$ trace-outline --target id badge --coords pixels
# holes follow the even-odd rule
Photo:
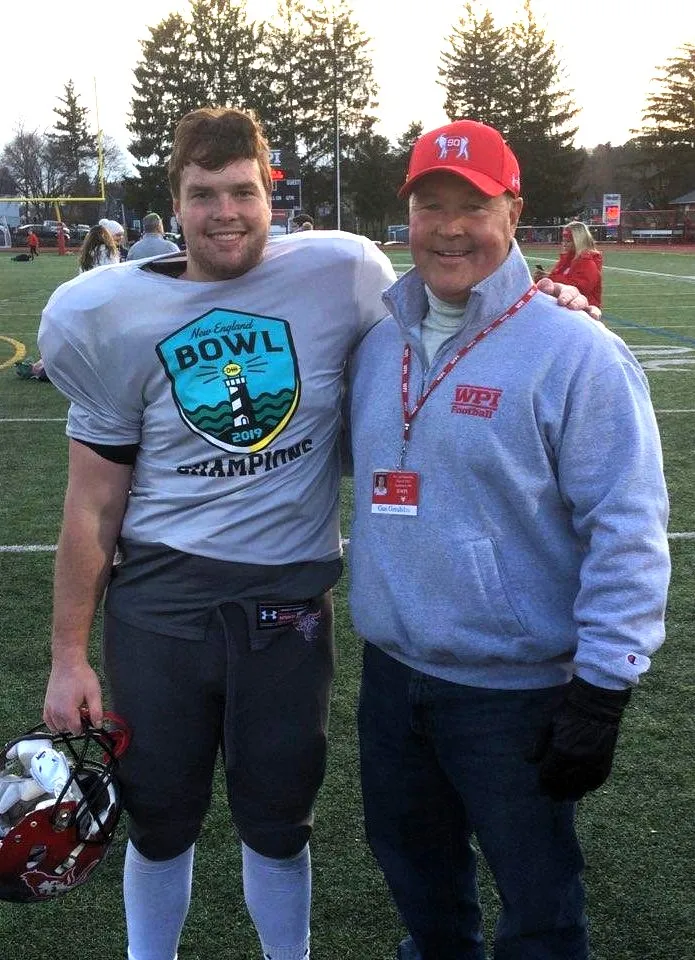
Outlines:
[[[371,512],[375,514],[417,516],[419,497],[419,474],[415,472],[391,470],[375,470],[373,474],[372,499]]]

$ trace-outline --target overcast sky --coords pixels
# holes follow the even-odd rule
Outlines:
[[[94,0],[34,0],[25,4],[8,0],[1,5],[0,59],[4,80],[0,102],[0,146],[10,140],[19,121],[30,129],[51,127],[54,117],[52,111],[68,79],[73,79],[83,104],[93,111],[97,86],[100,127],[125,149],[130,138],[125,126],[132,93],[132,70],[140,58],[139,40],[149,37],[148,30],[175,9],[185,13],[190,8],[186,0],[123,0],[95,6]],[[695,4],[676,0],[660,0],[644,19],[635,1],[611,0],[532,0],[536,16],[555,43],[577,106],[581,107],[577,145],[590,147],[602,142],[623,143],[639,123],[653,76],[682,43],[695,43]],[[380,90],[379,132],[394,140],[416,119],[428,129],[445,122],[443,89],[437,85],[439,59],[446,37],[463,12],[463,3],[446,0],[353,0],[352,7],[362,28],[372,40],[371,53]],[[515,0],[480,0],[481,7],[489,7],[499,27],[510,22],[519,5]],[[249,17],[266,20],[275,13],[276,0],[248,0]]]

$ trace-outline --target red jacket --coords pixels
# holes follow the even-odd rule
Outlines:
[[[586,296],[590,305],[602,307],[602,255],[599,251],[586,250],[575,257],[572,252],[564,253],[548,275],[555,281],[572,285],[578,288],[580,292]]]
[[[39,242],[37,235],[31,230],[27,235],[26,242],[29,247],[38,248]]]

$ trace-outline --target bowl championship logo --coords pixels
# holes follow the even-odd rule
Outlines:
[[[264,449],[278,436],[290,421],[298,405],[300,390],[297,360],[289,326],[285,321],[220,309],[216,309],[191,322],[158,344],[157,353],[171,383],[173,396],[180,415],[189,428],[215,446],[229,452],[249,453]]]

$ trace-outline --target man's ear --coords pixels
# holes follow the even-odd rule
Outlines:
[[[518,225],[523,207],[523,197],[513,197],[510,201],[510,223],[512,234],[513,235]]]

